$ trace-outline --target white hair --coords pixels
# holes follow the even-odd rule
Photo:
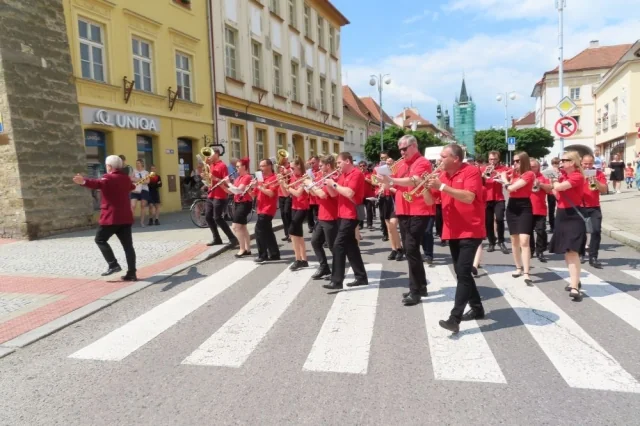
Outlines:
[[[399,139],[398,143],[406,142],[408,146],[409,145],[417,145],[417,139],[412,135],[405,135]]]
[[[111,155],[106,158],[105,163],[107,166],[111,166],[114,169],[120,169],[123,167],[123,163],[121,158],[119,156],[115,155]]]

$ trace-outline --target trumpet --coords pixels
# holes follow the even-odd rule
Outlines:
[[[404,156],[397,160],[389,167],[393,175],[397,173],[397,170],[400,164],[405,161]]]
[[[494,165],[489,165],[485,170],[483,176],[485,179],[489,179],[492,177],[495,167]]]
[[[539,183],[537,179],[535,179],[534,182],[532,189],[532,192],[538,192],[540,188],[539,185]]]
[[[135,185],[141,185],[149,181],[152,176],[155,176],[155,173],[151,172],[153,173],[151,173],[145,177],[142,178],[134,182]]]
[[[402,195],[405,200],[410,203],[415,200],[414,196],[420,191],[418,195],[422,195],[425,189],[420,190],[428,181],[430,179],[438,174],[441,170],[443,166],[442,162],[438,167],[430,173],[425,173],[421,178],[421,182],[412,190],[408,192],[404,192]]]
[[[337,168],[337,169],[330,173],[322,177],[316,181],[314,182],[306,188],[307,190],[308,191],[314,188],[325,181],[325,180],[338,173],[340,173],[340,168]]]
[[[589,177],[589,189],[592,191],[596,191],[598,190],[598,186],[595,177]]]

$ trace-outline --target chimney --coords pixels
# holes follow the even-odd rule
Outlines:
[[[591,42],[590,40],[590,44],[589,48],[598,48],[600,45],[599,40],[592,40]]]

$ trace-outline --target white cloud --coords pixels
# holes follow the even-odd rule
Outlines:
[[[421,12],[405,19],[402,23],[407,24],[415,23],[421,21],[430,17],[432,21],[436,21],[437,20],[439,16],[439,12],[433,12],[427,9],[426,9]]]

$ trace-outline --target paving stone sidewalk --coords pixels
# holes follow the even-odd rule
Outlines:
[[[620,194],[612,194],[601,196],[601,207],[603,215],[603,233],[623,243],[636,249],[640,250],[640,192],[635,188],[631,189],[623,189]]]

